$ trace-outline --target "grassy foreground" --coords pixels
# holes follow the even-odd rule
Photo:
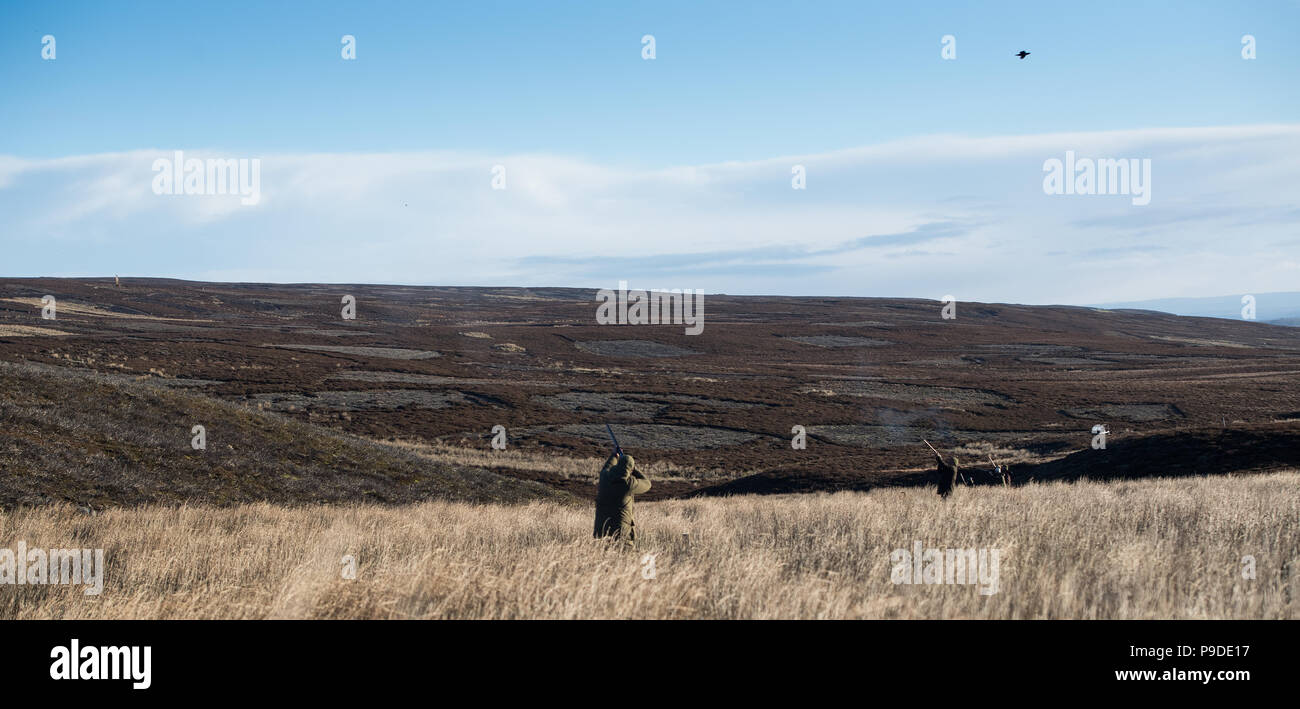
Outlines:
[[[1295,618],[1300,617],[1300,473],[1255,476],[961,489],[946,503],[925,489],[884,489],[867,493],[697,499],[637,505],[642,549],[624,554],[590,538],[590,510],[546,501],[519,505],[480,505],[442,501],[400,506],[283,507],[262,503],[233,507],[143,507],[86,515],[67,505],[21,508],[0,516],[0,547],[103,547],[108,562],[103,594],[86,597],[81,587],[0,585],[0,618]],[[985,596],[969,585],[894,585],[890,552],[916,542],[928,547],[1000,549],[999,591]],[[345,554],[358,561],[355,581],[340,577]],[[1243,556],[1254,556],[1256,579],[1243,579]],[[642,560],[655,553],[653,579]]]

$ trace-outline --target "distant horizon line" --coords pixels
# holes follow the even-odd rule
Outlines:
[[[352,286],[377,287],[493,289],[600,291],[601,286],[536,285],[532,286],[512,285],[477,285],[391,282],[315,281],[236,281],[202,280],[170,276],[123,276],[118,274],[105,276],[91,275],[61,276],[26,276],[0,275],[0,281],[11,280],[85,280],[114,282],[115,278],[125,280],[130,279],[218,285],[259,286]],[[987,305],[1013,305],[1031,307],[1070,307],[1094,309],[1134,309],[1113,306],[1176,300],[1206,300],[1241,297],[1240,293],[1203,296],[1170,296],[1103,303],[1076,303],[1054,302],[1034,303],[956,299],[960,303],[975,303]],[[703,295],[750,298],[823,298],[846,299],[913,300],[940,303],[943,297],[930,297],[903,295],[861,295],[705,292]],[[1300,296],[1300,291],[1271,291],[1252,294],[1257,296],[1286,295]],[[649,290],[649,288],[633,288],[630,290]]]

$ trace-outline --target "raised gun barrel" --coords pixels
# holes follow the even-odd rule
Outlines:
[[[623,452],[616,437],[613,432],[611,426],[607,423],[606,425],[607,431],[614,445],[615,451],[620,457],[623,455]]]

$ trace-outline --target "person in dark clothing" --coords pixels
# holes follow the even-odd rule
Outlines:
[[[947,464],[940,455],[936,452],[937,467],[934,474],[937,487],[937,493],[942,497],[946,498],[950,495],[955,483],[958,473],[958,460],[956,456],[953,457],[951,465]]]
[[[635,548],[636,537],[633,510],[634,496],[648,491],[651,486],[650,480],[638,469],[632,456],[614,452],[601,468],[598,485],[595,522],[593,536],[597,538],[610,537],[620,540],[625,548]]]

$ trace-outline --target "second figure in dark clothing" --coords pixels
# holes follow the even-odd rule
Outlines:
[[[934,474],[937,487],[937,492],[940,496],[945,498],[950,495],[954,486],[958,473],[958,460],[954,455],[951,465],[947,464],[940,455],[936,453],[937,466]]]

